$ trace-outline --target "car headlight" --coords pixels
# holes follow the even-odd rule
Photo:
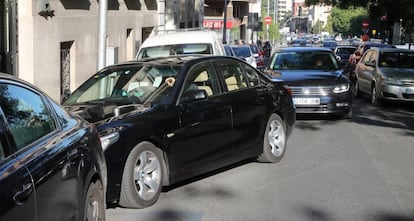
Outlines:
[[[348,91],[350,87],[350,85],[348,84],[340,84],[342,85],[338,85],[333,88],[333,92],[336,93],[343,93]]]
[[[391,77],[383,76],[381,77],[384,84],[391,85],[402,85],[401,81],[399,79]]]

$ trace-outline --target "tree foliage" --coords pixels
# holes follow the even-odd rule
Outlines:
[[[320,4],[336,6],[343,9],[346,9],[350,7],[362,7],[366,9],[371,20],[383,18],[385,22],[391,25],[395,22],[402,20],[402,24],[405,29],[411,30],[413,26],[414,22],[414,0],[305,0],[305,2],[308,6],[311,5],[316,5]]]
[[[361,25],[363,20],[368,20],[367,12],[364,8],[351,6],[350,8],[344,9],[338,7],[334,7],[331,12],[329,19],[328,25],[331,26],[331,30],[335,33],[341,33],[347,35],[351,34],[354,35],[358,35],[362,34]]]

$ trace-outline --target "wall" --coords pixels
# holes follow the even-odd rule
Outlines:
[[[48,16],[39,15],[39,0],[19,1],[18,10],[18,77],[33,83],[56,100],[60,101],[61,67],[60,49],[62,42],[74,41],[71,50],[70,83],[71,91],[96,72],[98,49],[98,37],[99,5],[97,0],[48,0],[50,7],[54,12]],[[118,47],[118,62],[126,61],[127,53],[133,53],[127,46],[131,47],[131,43],[127,44],[127,30],[131,28],[132,42],[142,43],[142,27],[155,27],[157,23],[157,14],[152,10],[148,10],[143,0],[108,0],[107,35],[107,47]]]

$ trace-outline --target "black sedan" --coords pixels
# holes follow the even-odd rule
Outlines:
[[[341,115],[347,118],[351,117],[352,113],[352,92],[350,88],[350,81],[340,68],[334,54],[331,49],[323,48],[295,47],[289,47],[280,49],[274,53],[268,66],[265,70],[266,73],[277,79],[283,79],[289,86],[292,90],[294,103],[296,107],[296,112],[302,114],[314,113],[327,114],[332,114]]]
[[[131,208],[142,208],[155,204],[163,187],[252,157],[264,162],[277,162],[283,157],[288,139],[295,121],[295,111],[289,89],[283,81],[270,79],[242,60],[233,57],[217,56],[184,56],[136,61],[107,67],[95,74],[75,91],[64,103],[67,109],[80,114],[87,120],[96,124],[102,137],[108,168],[108,187],[107,198],[108,202]]]
[[[72,116],[43,93],[29,84],[8,75],[0,74],[0,217],[0,221],[16,220],[105,220],[105,205],[106,165],[98,133],[94,125],[78,117]]]

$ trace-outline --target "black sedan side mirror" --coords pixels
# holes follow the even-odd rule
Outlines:
[[[65,102],[67,100],[71,94],[71,93],[70,89],[64,89],[61,99],[61,103]]]
[[[208,96],[206,91],[204,90],[191,90],[184,92],[182,99],[182,102],[190,102],[190,101],[206,99]]]

